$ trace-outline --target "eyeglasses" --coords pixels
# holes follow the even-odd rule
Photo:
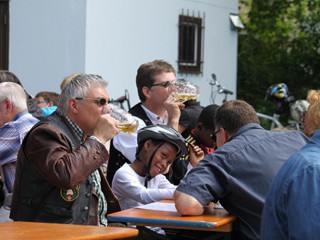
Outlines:
[[[79,98],[81,97],[76,97],[75,99],[80,101],[83,100],[91,100],[95,102],[96,104],[97,102],[97,105],[101,106],[105,106],[106,104],[110,102],[111,101],[104,99],[106,98],[93,98],[87,97]]]
[[[47,103],[47,101],[43,100],[39,100],[41,101],[36,101],[36,105],[37,104]]]
[[[214,132],[215,133],[210,134],[210,138],[214,141],[216,141],[216,135],[220,130],[222,128],[219,128],[219,129]]]
[[[155,84],[152,84],[151,87],[156,86],[160,86],[166,88],[170,87],[174,85],[174,83],[170,81],[168,81],[164,82]]]

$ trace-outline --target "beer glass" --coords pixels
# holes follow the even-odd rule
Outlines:
[[[175,99],[176,99],[183,103],[189,100],[196,100],[198,96],[199,92],[199,87],[190,82],[181,79],[174,82],[174,89],[172,93]]]
[[[109,104],[110,114],[113,118],[117,119],[120,123],[118,126],[119,131],[130,134],[136,131],[137,127],[138,127],[139,123],[132,115],[123,109],[118,106],[114,104]]]

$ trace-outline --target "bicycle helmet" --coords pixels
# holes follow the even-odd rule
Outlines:
[[[282,101],[286,101],[289,96],[289,90],[286,84],[284,83],[278,83],[270,86],[267,90],[265,99],[271,101],[281,102]]]
[[[297,100],[291,105],[290,106],[290,112],[291,116],[295,121],[300,122],[304,114],[307,110],[309,106],[309,103],[305,100]]]
[[[149,125],[139,130],[137,139],[138,141],[138,146],[136,155],[136,159],[142,162],[139,157],[139,153],[142,148],[145,141],[149,139],[160,141],[160,142],[157,146],[153,152],[150,157],[147,165],[144,165],[145,169],[144,170],[146,175],[145,184],[146,188],[149,180],[153,177],[150,175],[150,170],[153,159],[155,155],[158,150],[165,142],[169,142],[176,146],[178,151],[177,150],[176,159],[183,155],[187,154],[187,148],[185,140],[179,132],[168,126],[164,125]]]
[[[185,141],[181,134],[174,129],[166,125],[149,125],[139,130],[138,135],[138,145],[139,145],[148,139],[161,140],[165,142],[169,142],[175,145],[178,149],[176,157],[178,158],[183,155],[187,154],[187,149]]]

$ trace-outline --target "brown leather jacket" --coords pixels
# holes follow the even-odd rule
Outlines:
[[[76,136],[72,128],[66,118],[54,112],[52,115],[36,124],[29,132],[25,138],[18,155],[16,174],[12,200],[11,212],[10,217],[16,221],[27,221],[69,223],[87,225],[98,225],[98,197],[88,176],[102,165],[108,159],[109,154],[105,147],[100,142],[87,138],[82,144]],[[99,170],[102,188],[108,203],[108,213],[120,210],[118,202],[100,169]],[[73,189],[73,198],[69,199],[65,194],[68,189]]]

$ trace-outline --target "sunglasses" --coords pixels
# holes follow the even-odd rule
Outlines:
[[[216,134],[220,131],[220,127],[219,129],[214,132],[215,133],[210,134],[210,138],[214,141],[216,142]]]
[[[155,84],[152,84],[151,87],[158,86],[160,86],[166,88],[170,87],[174,85],[174,83],[169,81],[164,82]]]
[[[108,103],[110,103],[110,101],[105,99],[106,98],[93,98],[87,97],[79,98],[81,97],[76,97],[75,99],[80,101],[85,100],[90,100],[94,102],[99,106],[104,106]]]

